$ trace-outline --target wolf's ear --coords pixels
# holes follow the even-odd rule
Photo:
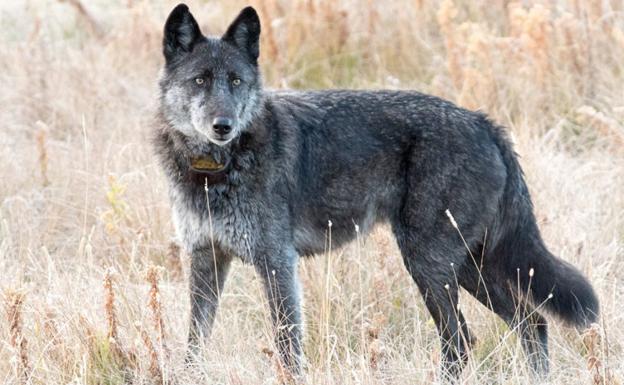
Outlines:
[[[167,65],[183,55],[190,52],[195,44],[202,36],[200,29],[196,21],[185,4],[178,4],[172,11],[168,17],[164,27],[163,50]]]
[[[231,24],[222,38],[223,40],[232,44],[247,53],[252,60],[256,62],[259,56],[260,21],[257,13],[253,7],[248,6],[242,10],[235,20]]]

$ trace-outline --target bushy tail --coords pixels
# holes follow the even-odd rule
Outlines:
[[[507,180],[498,218],[494,224],[491,242],[497,265],[506,277],[527,295],[535,305],[541,305],[567,322],[580,327],[586,326],[597,319],[599,308],[598,300],[592,286],[579,270],[551,254],[544,244],[537,226],[529,193],[516,155],[503,129],[490,123],[492,130],[492,138],[498,146],[507,170]]]
[[[599,303],[596,295],[591,285],[581,272],[570,264],[554,256],[547,250],[537,233],[530,237],[523,237],[527,242],[523,247],[514,250],[511,258],[507,262],[507,276],[511,278],[530,299],[536,306],[540,306],[557,315],[565,321],[578,327],[585,327],[596,321],[599,311]]]

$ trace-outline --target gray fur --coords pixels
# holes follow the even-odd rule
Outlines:
[[[459,374],[473,339],[457,306],[458,283],[519,331],[534,370],[543,374],[548,370],[546,322],[531,305],[544,302],[547,309],[581,327],[596,318],[599,304],[588,281],[575,269],[550,254],[541,240],[520,166],[504,130],[490,122],[484,115],[457,107],[448,101],[411,91],[352,91],[348,90],[269,92],[262,90],[255,52],[260,26],[254,10],[246,7],[222,38],[193,37],[190,49],[176,47],[176,29],[195,22],[185,6],[178,6],[167,22],[164,44],[167,63],[160,83],[162,95],[155,140],[158,155],[168,178],[176,231],[191,256],[192,319],[189,337],[192,346],[201,335],[208,335],[230,259],[236,257],[253,266],[263,279],[275,326],[276,341],[282,360],[293,373],[301,372],[301,316],[297,274],[298,257],[323,252],[328,221],[332,222],[332,245],[341,246],[355,237],[354,224],[364,233],[379,222],[389,222],[396,237],[407,269],[415,281],[438,328],[442,342],[444,373],[452,379]],[[223,182],[211,183],[190,171],[189,158],[209,154],[217,160],[230,159],[231,165]],[[208,123],[215,114],[231,114],[236,129],[227,141],[215,140]],[[198,87],[192,79],[210,73],[210,86]],[[467,244],[469,251],[444,211],[451,211]],[[227,81],[234,75],[243,81],[235,89]],[[536,271],[529,281],[529,269]]]

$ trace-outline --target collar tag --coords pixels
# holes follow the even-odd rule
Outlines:
[[[197,157],[192,158],[190,163],[192,168],[197,171],[202,172],[218,172],[223,170],[226,168],[227,164],[217,162],[211,155],[205,155],[207,156]]]

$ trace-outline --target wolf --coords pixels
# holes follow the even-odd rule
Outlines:
[[[301,295],[297,266],[300,257],[323,252],[327,227],[331,226],[333,246],[341,246],[381,222],[389,224],[397,242],[407,272],[411,275],[440,334],[444,378],[458,378],[474,339],[457,304],[460,286],[503,319],[519,336],[532,369],[543,376],[548,370],[547,322],[541,311],[546,310],[572,325],[583,328],[598,318],[599,302],[588,280],[574,267],[551,254],[541,237],[522,170],[506,131],[481,113],[465,110],[448,101],[413,91],[370,90],[276,91],[263,90],[259,66],[260,19],[252,7],[244,8],[221,37],[205,37],[186,5],[180,4],[171,12],[164,26],[163,50],[165,62],[160,81],[160,98],[154,142],[158,158],[168,181],[173,220],[178,237],[190,256],[191,318],[188,339],[190,353],[209,334],[232,260],[238,258],[254,267],[263,283],[275,329],[275,342],[282,363],[294,376],[303,373]]]

